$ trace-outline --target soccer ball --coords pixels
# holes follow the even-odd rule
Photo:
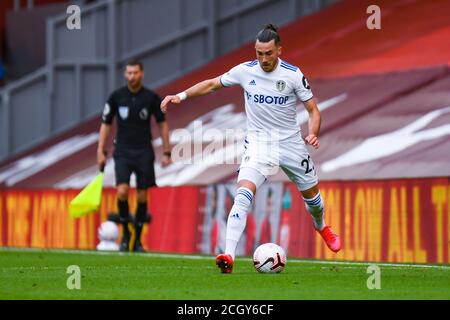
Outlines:
[[[109,221],[107,221],[102,223],[98,229],[98,236],[101,241],[115,241],[118,239],[119,235],[119,229],[115,222]]]
[[[282,247],[276,244],[272,243],[266,243],[259,246],[255,251],[253,257],[254,266],[258,272],[263,273],[277,273],[282,272],[284,268],[286,263],[286,256],[285,252]]]

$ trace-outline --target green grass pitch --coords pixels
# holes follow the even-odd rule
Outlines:
[[[379,264],[381,275],[381,289],[367,289],[367,279],[372,275],[367,273],[368,263],[350,263],[331,261],[300,260],[288,259],[285,270],[279,274],[260,274],[256,272],[250,258],[237,258],[233,274],[221,274],[214,263],[214,257],[210,256],[118,253],[100,253],[92,251],[24,250],[18,249],[0,249],[0,299],[107,299],[192,300],[245,300],[249,299],[266,300],[343,299],[450,299],[450,266],[398,264]],[[70,265],[77,265],[80,269],[80,289],[68,290],[67,281],[72,274],[66,272]]]

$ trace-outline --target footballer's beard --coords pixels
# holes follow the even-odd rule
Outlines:
[[[137,79],[133,80],[128,81],[128,87],[133,91],[138,91],[141,87],[141,81]]]
[[[270,72],[274,70],[276,66],[276,61],[275,61],[271,63],[268,63],[262,64],[262,69],[266,72]]]

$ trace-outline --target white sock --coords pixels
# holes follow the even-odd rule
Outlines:
[[[312,216],[314,225],[316,229],[320,231],[321,230],[326,226],[324,219],[324,207],[321,196],[319,192],[315,197],[310,199],[306,199],[304,198],[306,208],[311,215]]]
[[[232,256],[233,260],[235,259],[235,253],[238,242],[246,226],[247,212],[251,204],[253,198],[253,194],[251,190],[245,187],[237,188],[237,193],[234,199],[234,203],[229,214],[227,223],[226,240],[226,245],[225,254],[228,254]]]

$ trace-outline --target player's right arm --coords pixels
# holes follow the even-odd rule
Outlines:
[[[178,104],[185,99],[190,98],[206,95],[220,89],[224,87],[228,87],[236,85],[241,84],[242,79],[242,69],[241,65],[237,65],[223,75],[210,79],[202,81],[191,87],[185,91],[180,93],[176,95],[170,95],[165,97],[161,104],[161,110],[166,113],[167,108],[170,103]]]
[[[100,169],[103,168],[106,164],[106,150],[105,148],[106,142],[111,130],[111,126],[110,124],[102,123],[100,128],[99,135],[99,139],[97,151],[97,163]]]
[[[169,95],[164,98],[161,104],[161,109],[163,112],[167,112],[167,108],[170,103],[177,104],[186,99],[196,97],[207,95],[224,87],[223,86],[220,80],[220,76],[218,77],[202,81],[189,88],[183,92],[176,95]]]
[[[99,138],[97,150],[97,163],[101,172],[106,164],[106,153],[107,155],[106,147],[106,143],[108,138],[111,131],[111,126],[112,122],[117,110],[117,108],[114,97],[114,92],[109,98],[107,102],[104,107],[102,115],[102,121],[99,132]]]

